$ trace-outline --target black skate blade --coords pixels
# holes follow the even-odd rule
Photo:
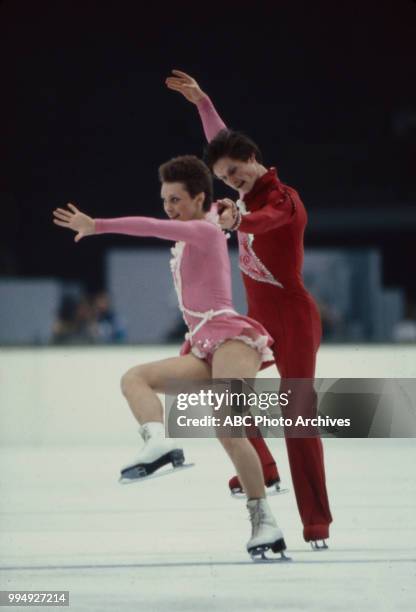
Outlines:
[[[125,468],[121,471],[120,480],[138,480],[152,475],[153,473],[166,465],[171,463],[174,468],[178,468],[184,464],[185,459],[183,451],[180,449],[176,449],[158,458],[158,459],[151,463],[139,463]]]
[[[326,550],[329,548],[324,539],[320,540],[312,541],[310,541],[311,547],[313,551],[317,551]]]
[[[134,478],[128,477],[130,478],[125,478],[121,475],[119,479],[119,483],[124,485],[129,484],[146,481],[152,479],[158,478],[169,475],[173,473],[179,472],[185,469],[189,468],[194,467],[195,463],[190,463],[188,464],[184,464],[166,469],[156,473],[153,473],[139,477]]]
[[[292,558],[287,556],[283,550],[280,551],[279,556],[274,557],[270,557],[266,556],[266,553],[269,549],[269,547],[257,547],[249,551],[252,561],[256,563],[283,563],[292,561]]]
[[[254,563],[266,563],[264,564],[271,563],[278,563],[282,564],[283,563],[292,562],[292,558],[287,556],[283,553],[278,557],[273,557],[275,558],[268,557],[264,554],[260,557],[255,556],[251,554],[251,558]]]
[[[270,545],[257,546],[248,550],[252,560],[256,562],[284,562],[293,560],[285,555],[286,545],[284,540],[285,539],[281,538]],[[281,555],[278,557],[267,557],[265,553],[270,550],[275,553],[279,553]]]

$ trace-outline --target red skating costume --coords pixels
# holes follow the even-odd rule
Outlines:
[[[304,252],[303,239],[307,218],[304,206],[297,192],[279,181],[275,168],[271,168],[268,172],[258,179],[251,190],[239,204],[242,216],[238,230],[240,263],[248,304],[248,315],[262,324],[275,340],[273,347],[276,365],[281,376],[281,391],[285,389],[285,379],[314,379],[316,355],[321,340],[321,325],[319,312],[313,299],[303,285],[302,270]],[[286,437],[286,442],[292,478],[298,507],[304,529],[303,534],[306,541],[323,539],[329,537],[329,525],[332,521],[326,488],[323,449],[320,437],[308,437],[300,438]],[[208,140],[212,139],[224,125],[209,99],[204,99],[198,106]],[[262,462],[264,473],[273,459],[263,439],[254,433],[255,437],[251,440]],[[311,382],[310,397],[313,405],[314,393]]]
[[[297,192],[279,181],[273,168],[255,182],[253,189],[243,199],[248,214],[243,214],[238,230],[241,268],[248,302],[248,315],[263,324],[276,342],[273,346],[276,365],[282,378],[281,391],[285,389],[285,379],[314,379],[316,355],[320,343],[321,333],[320,317],[316,304],[304,287],[301,274],[303,259],[303,237],[307,219],[306,212]],[[298,506],[304,528],[304,537],[307,541],[327,538],[329,534],[329,525],[332,521],[326,489],[322,441],[318,438],[294,438],[287,437],[286,441],[292,477]],[[257,438],[256,449],[262,443]]]

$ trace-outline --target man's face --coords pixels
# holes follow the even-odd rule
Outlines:
[[[164,209],[168,217],[171,219],[183,221],[187,221],[201,217],[202,206],[201,199],[201,193],[194,198],[192,198],[182,182],[169,183],[163,182],[161,190],[161,196],[163,201]]]
[[[258,164],[253,154],[247,161],[236,160],[226,157],[221,158],[214,164],[213,169],[215,175],[227,185],[237,191],[242,195],[246,194],[251,190],[259,175]]]

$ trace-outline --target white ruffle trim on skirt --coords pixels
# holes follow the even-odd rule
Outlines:
[[[274,361],[274,357],[273,353],[268,345],[269,337],[264,335],[259,335],[255,340],[245,335],[240,335],[233,337],[225,338],[213,345],[210,349],[205,351],[201,350],[194,344],[191,348],[191,352],[197,357],[202,359],[206,358],[208,354],[213,354],[221,345],[230,340],[239,340],[251,347],[257,350],[261,357],[261,363],[265,362]]]

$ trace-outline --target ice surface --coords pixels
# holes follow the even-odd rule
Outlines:
[[[127,347],[116,350],[52,350],[0,351],[0,391],[0,588],[4,590],[70,590],[70,609],[79,612],[148,612],[261,611],[272,610],[367,611],[416,610],[416,440],[372,440],[324,439],[329,494],[334,518],[328,551],[313,552],[303,540],[283,439],[270,441],[283,478],[282,485],[290,488],[289,494],[271,497],[270,503],[283,530],[292,564],[252,564],[245,550],[250,528],[244,502],[230,498],[226,482],[233,472],[231,464],[215,439],[184,440],[185,459],[196,463],[196,467],[139,484],[120,485],[117,481],[120,467],[132,459],[136,449],[136,428],[119,390],[119,377],[131,365],[176,354],[177,347],[142,349]],[[352,376],[416,377],[415,347],[321,347],[317,376],[343,377]]]
[[[0,537],[1,589],[70,590],[71,610],[79,612],[131,610],[160,611],[251,610],[415,610],[416,535],[414,466],[416,454],[413,440],[325,440],[328,483],[334,518],[329,551],[312,552],[303,541],[288,469],[284,441],[273,441],[284,480],[291,490],[289,494],[271,497],[270,503],[284,532],[293,563],[287,564],[252,564],[244,549],[250,531],[244,501],[231,499],[225,483],[233,470],[216,440],[186,440],[186,458],[196,462],[196,467],[161,478],[128,485],[117,484],[118,469],[134,452],[134,448],[10,448],[1,451],[1,532]]]

